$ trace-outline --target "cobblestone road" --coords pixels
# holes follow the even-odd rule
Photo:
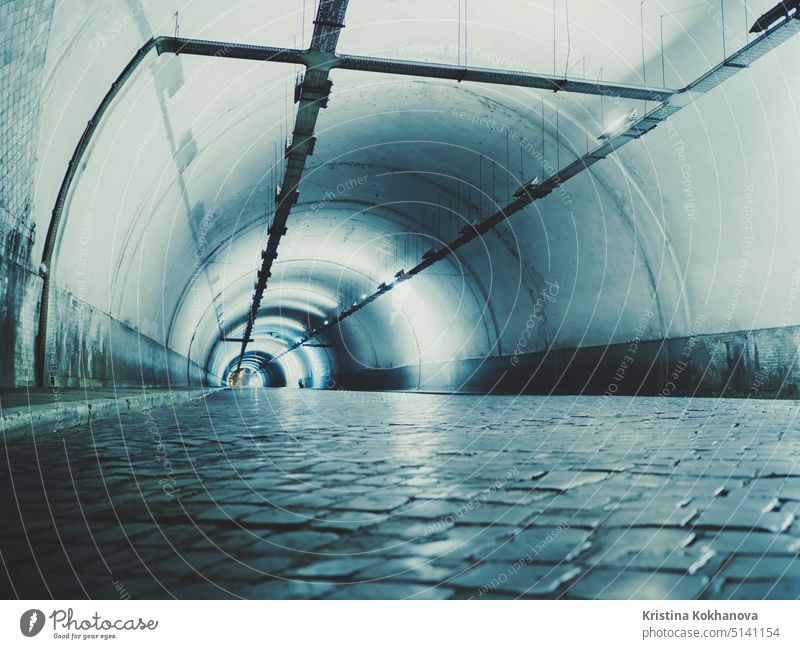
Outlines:
[[[101,421],[90,430],[70,430],[0,449],[0,512],[2,516],[0,591],[10,597],[178,598],[229,597],[280,598],[797,598],[800,593],[800,462],[797,404],[783,401],[494,397],[328,392],[302,390],[220,392],[204,401]]]

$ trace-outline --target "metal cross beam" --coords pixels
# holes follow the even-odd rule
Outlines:
[[[308,66],[304,77],[295,90],[298,109],[290,142],[285,149],[286,164],[282,183],[276,195],[276,208],[272,223],[269,229],[266,247],[261,253],[262,262],[255,285],[236,370],[240,369],[271,272],[272,265],[278,254],[278,247],[283,236],[287,231],[287,222],[291,209],[299,197],[298,189],[308,156],[312,154],[315,142],[314,131],[320,110],[326,106],[331,86],[329,78],[329,68],[323,65]],[[310,48],[307,55],[322,61],[334,55],[349,0],[321,0],[316,15]]]
[[[306,65],[310,68],[317,66],[376,73],[504,85],[563,92],[650,101],[663,101],[680,90],[626,84],[622,84],[525,72],[390,59],[344,54],[329,53],[324,57],[313,51],[161,36],[155,40],[158,53],[171,53],[275,62]]]
[[[459,237],[438,250],[432,249],[423,255],[423,260],[409,271],[401,270],[395,274],[395,280],[388,284],[383,282],[375,292],[335,316],[329,317],[328,324],[319,327],[288,347],[285,351],[271,359],[271,363],[310,341],[360,310],[400,284],[410,279],[495,227],[533,202],[548,195],[567,181],[631,141],[640,137],[668,119],[674,114],[765,55],[800,31],[800,21],[793,15],[749,43],[660,105],[640,118],[632,120],[617,132],[609,134],[604,143],[586,154],[581,156],[540,183],[532,181],[523,186],[516,192],[514,201],[484,221],[463,228]]]

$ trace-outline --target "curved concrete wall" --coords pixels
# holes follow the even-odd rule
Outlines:
[[[374,387],[445,390],[616,391],[660,391],[684,358],[694,370],[680,374],[680,392],[725,393],[741,361],[744,393],[762,371],[770,391],[785,392],[793,384],[798,260],[791,193],[800,173],[793,161],[800,136],[794,102],[799,42],[791,42],[656,129],[423,274],[368,306],[317,342],[280,358],[272,379],[321,387]],[[62,383],[188,383],[221,380],[240,347],[221,338],[241,336],[291,120],[295,66],[151,53],[118,96],[95,134],[68,197],[50,275],[53,288],[47,366]],[[410,268],[429,247],[452,240],[461,227],[496,212],[525,178],[568,163],[614,119],[644,105],[500,87],[430,81],[333,70],[333,95],[317,126],[317,140],[254,332],[253,350],[271,356],[402,268]],[[122,67],[150,36],[174,32],[173,12],[154,3],[87,0],[81,13],[59,2],[40,21],[50,28],[46,59],[29,83],[40,96],[30,227],[24,276],[4,271],[16,288],[3,326],[32,344],[25,322],[36,322],[38,261],[58,188],[81,131]],[[471,10],[469,64],[562,73],[642,82],[637,0],[606,4],[573,1],[568,48],[565,15],[558,13],[555,64],[549,8],[510,1],[501,13],[479,5]],[[339,48],[343,52],[455,62],[458,24],[447,2],[386,2],[352,2]],[[181,36],[300,47],[313,27],[301,4],[250,3],[221,14],[215,4],[196,1],[180,12]],[[710,9],[676,15],[667,22],[664,79],[672,87],[682,86],[722,58],[718,18]],[[661,80],[658,11],[651,9],[645,24],[647,82]],[[730,3],[725,31],[729,50],[744,39],[744,3]],[[3,382],[22,383],[21,371],[3,368]]]

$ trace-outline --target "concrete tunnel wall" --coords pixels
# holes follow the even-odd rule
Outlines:
[[[794,303],[800,275],[793,196],[800,170],[794,162],[800,135],[794,101],[800,43],[792,41],[659,127],[451,257],[361,311],[318,341],[281,358],[272,377],[317,387],[407,389],[708,394],[797,393],[798,311]],[[179,385],[220,381],[240,346],[219,339],[241,336],[292,109],[295,66],[150,54],[105,115],[72,185],[52,265],[47,354],[48,379],[59,385]],[[269,357],[400,269],[412,267],[426,249],[454,238],[461,226],[497,211],[522,180],[570,160],[613,119],[643,105],[494,86],[431,81],[333,70],[334,93],[317,126],[317,143],[256,325],[252,349]],[[42,278],[39,263],[55,197],[80,133],[118,74],[146,39],[175,30],[171,10],[148,3],[88,0],[81,11],[58,1],[1,5],[15,16],[5,34],[14,74],[3,77],[3,102],[18,111],[13,121],[25,154],[15,156],[7,140],[3,157],[2,380],[5,385],[31,385]],[[453,62],[456,51],[439,45],[444,28],[457,28],[447,2],[391,4],[392,24],[373,23],[384,7],[352,0],[340,52]],[[569,63],[585,58],[588,76],[641,83],[637,1],[608,6],[573,1]],[[553,62],[551,23],[530,18],[552,8],[511,2],[503,14],[473,7],[470,64],[550,72]],[[302,1],[291,5],[242,5],[220,16],[213,3],[194,2],[181,12],[181,36],[293,46],[311,31],[311,11],[301,28]],[[681,15],[666,35],[666,85],[679,88],[721,59],[716,16],[698,10]],[[661,79],[656,13],[646,23],[647,80]],[[729,42],[744,40],[743,3],[731,3]],[[557,19],[556,70],[568,66],[563,13]],[[30,46],[19,44],[19,34],[37,33]],[[27,99],[23,108],[9,98],[21,91]],[[619,28],[632,36],[608,40]]]

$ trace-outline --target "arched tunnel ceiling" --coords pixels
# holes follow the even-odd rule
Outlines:
[[[800,131],[792,105],[800,43],[791,43],[654,131],[580,176],[409,284],[406,293],[376,301],[314,347],[286,356],[288,379],[341,369],[384,367],[511,353],[531,314],[545,311],[526,351],[629,341],[650,309],[645,337],[688,335],[697,325],[708,332],[779,325],[781,305],[796,262],[790,191],[800,173],[792,161]],[[299,67],[283,64],[150,54],[103,119],[70,194],[52,273],[57,285],[220,375],[239,349],[221,338],[241,336],[295,108],[291,97]],[[557,168],[583,151],[610,123],[644,103],[511,88],[332,70],[333,93],[316,126],[316,141],[254,332],[254,349],[270,355],[401,269],[413,266],[428,248],[451,240],[463,226],[497,211],[524,180],[548,165]],[[645,74],[642,69],[638,0],[608,3],[573,0],[557,3],[555,22],[549,2],[471,3],[467,35],[454,2],[350,2],[339,52],[455,63],[468,35],[470,64],[594,77],[615,81],[681,87],[722,58],[719,29],[709,12],[691,11],[668,17],[663,74],[659,45],[660,15],[678,8],[668,1],[649,3],[644,32]],[[87,0],[81,13],[62,2],[57,7],[48,51],[36,201],[37,231],[45,232],[59,183],[80,132],[119,71],[147,38],[175,32],[173,10],[151,3]],[[220,10],[218,3],[195,1],[179,9],[181,36],[289,47],[306,45],[313,27],[312,2],[243,3]],[[744,42],[744,4],[732,2],[727,48]],[[86,229],[109,245],[75,264]],[[752,232],[752,204],[757,193],[759,230]],[[542,305],[541,292],[555,285],[558,296]],[[747,118],[736,108],[744,102],[753,104]],[[749,3],[751,15],[772,3]],[[743,291],[742,281],[761,289]]]

